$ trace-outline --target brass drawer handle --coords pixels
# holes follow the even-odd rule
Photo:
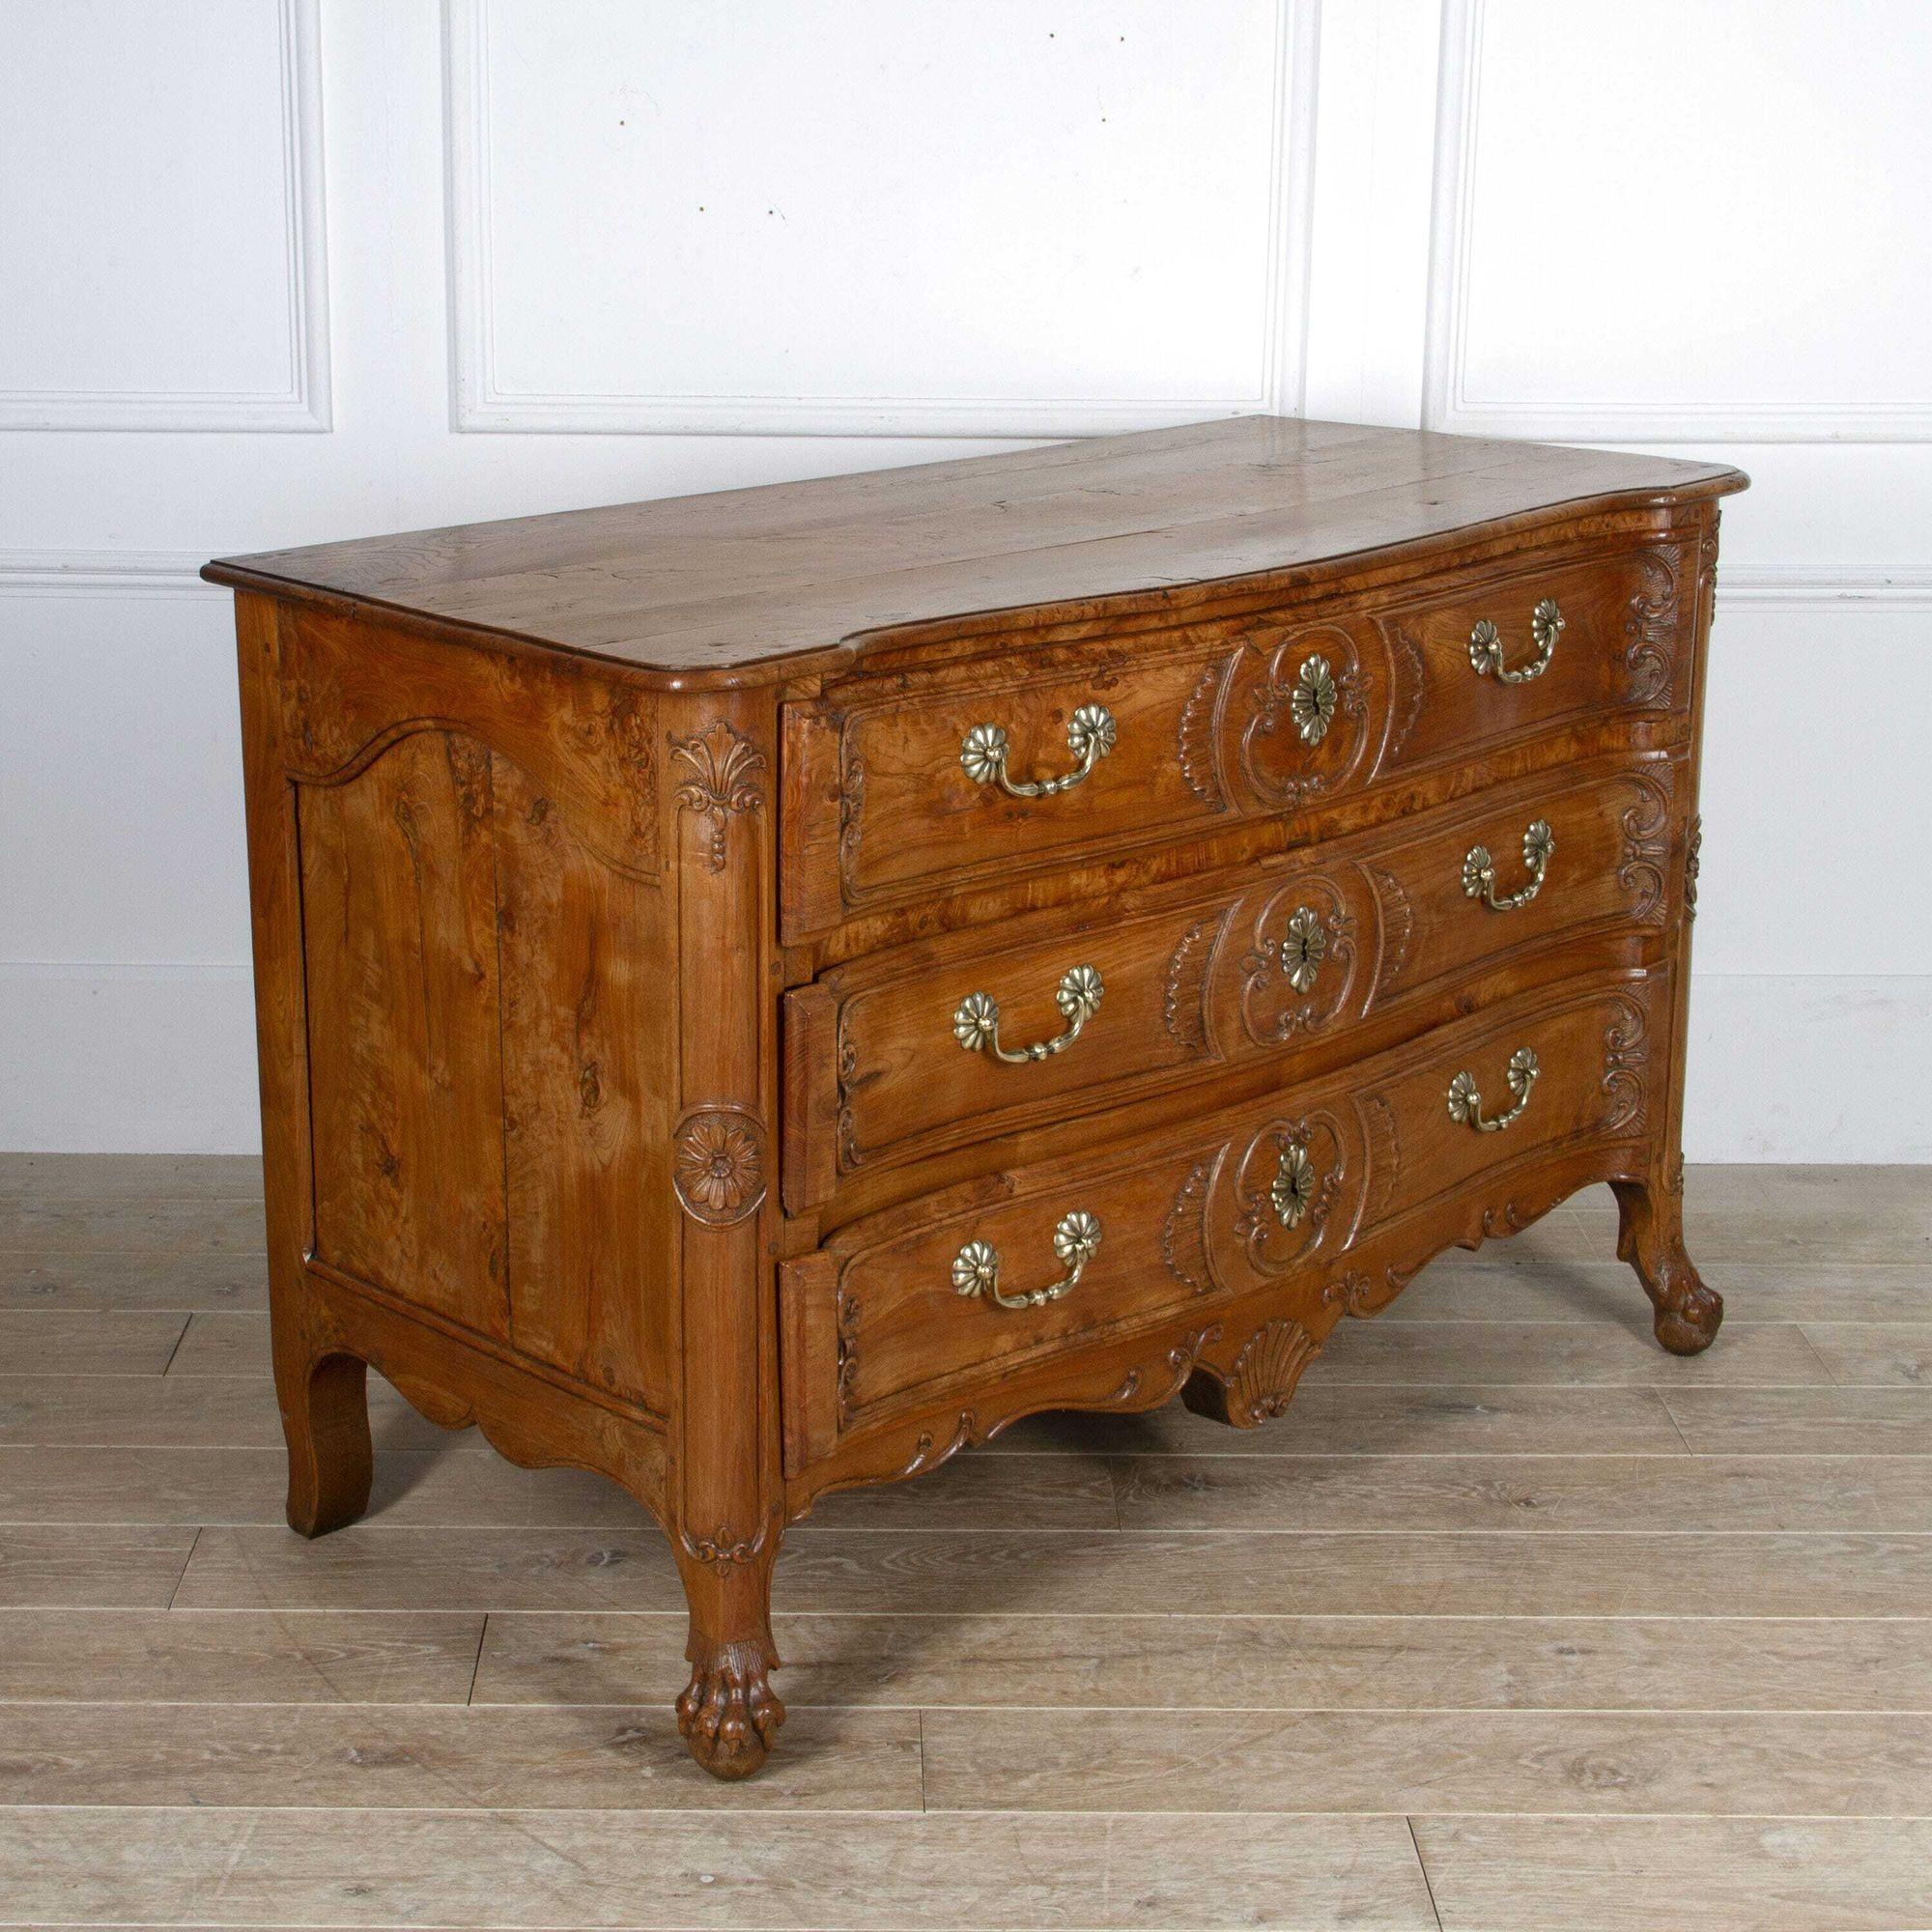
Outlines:
[[[1521,1116],[1541,1068],[1536,1053],[1527,1047],[1518,1049],[1507,1062],[1506,1080],[1516,1101],[1512,1107],[1494,1118],[1484,1119],[1481,1109],[1481,1096],[1471,1073],[1459,1070],[1451,1082],[1446,1099],[1451,1120],[1483,1132],[1500,1131]]]
[[[1479,620],[1471,631],[1468,649],[1472,666],[1478,675],[1494,674],[1500,683],[1515,684],[1528,681],[1542,674],[1548,668],[1565,621],[1554,599],[1545,598],[1536,605],[1531,619],[1532,639],[1536,647],[1536,655],[1517,669],[1505,669],[1499,628],[1490,619]]]
[[[962,742],[959,760],[974,783],[996,783],[1009,794],[1026,799],[1059,794],[1081,782],[1116,745],[1117,724],[1107,707],[1091,702],[1076,709],[1067,726],[1067,744],[1079,763],[1075,770],[1055,779],[1029,781],[1012,780],[1007,768],[1009,742],[1005,728],[995,724],[980,724],[971,727]]]
[[[1065,1031],[1053,1038],[1010,1051],[999,1041],[1000,1009],[997,1001],[981,991],[968,995],[956,1008],[952,1021],[954,1036],[960,1046],[970,1052],[985,1052],[989,1057],[1008,1064],[1025,1064],[1045,1060],[1063,1051],[1078,1037],[1086,1022],[1096,1012],[1104,991],[1101,976],[1092,965],[1079,965],[1068,970],[1059,981],[1054,1002],[1067,1024]]]
[[[1553,835],[1548,822],[1539,818],[1526,827],[1521,845],[1523,863],[1530,875],[1527,884],[1507,895],[1497,895],[1495,866],[1488,847],[1479,843],[1471,848],[1463,861],[1462,879],[1464,894],[1496,911],[1510,911],[1526,905],[1536,897],[1545,879],[1554,843]]]
[[[1067,1271],[1061,1280],[1043,1288],[1009,1296],[999,1287],[1001,1258],[995,1247],[978,1239],[963,1246],[952,1265],[953,1291],[967,1298],[982,1294],[1004,1309],[1021,1309],[1039,1306],[1066,1295],[1078,1284],[1085,1267],[1098,1249],[1102,1234],[1100,1221],[1083,1210],[1073,1210],[1060,1220],[1053,1234],[1055,1257]]]

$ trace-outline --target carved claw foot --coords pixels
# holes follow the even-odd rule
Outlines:
[[[694,1661],[693,1678],[676,1702],[678,1727],[696,1762],[720,1779],[739,1779],[756,1771],[763,1763],[784,1717],[784,1707],[768,1683],[771,1661],[759,1643],[731,1643],[721,1646],[705,1661]]]
[[[1701,1352],[1712,1344],[1722,1321],[1722,1296],[1703,1284],[1680,1243],[1672,1247],[1658,1264],[1648,1265],[1634,1242],[1620,1242],[1620,1257],[1635,1267],[1655,1309],[1654,1330],[1659,1343],[1671,1353],[1688,1356]]]
[[[1681,1199],[1639,1183],[1612,1183],[1621,1209],[1617,1255],[1634,1268],[1655,1310],[1654,1331],[1660,1344],[1671,1353],[1687,1356],[1702,1352],[1715,1339],[1722,1321],[1723,1303],[1719,1294],[1703,1284],[1685,1248],[1681,1233]]]

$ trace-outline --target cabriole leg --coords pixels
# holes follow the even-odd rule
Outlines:
[[[1683,1197],[1680,1184],[1673,1189],[1655,1177],[1643,1181],[1613,1181],[1620,1218],[1617,1255],[1634,1268],[1655,1309],[1654,1332],[1663,1349],[1680,1355],[1694,1355],[1710,1346],[1721,1324],[1723,1306],[1720,1295],[1703,1284],[1686,1251],[1682,1229]]]
[[[287,1518],[291,1527],[305,1537],[315,1538],[357,1520],[367,1507],[372,1478],[372,1454],[366,1398],[366,1364],[340,1352],[317,1356],[302,1350],[285,1364],[278,1337],[276,1381],[289,1460]]]
[[[762,1539],[757,1549],[721,1548],[712,1541],[686,1536],[679,1558],[690,1610],[690,1632],[686,1654],[693,1666],[691,1680],[675,1704],[679,1729],[696,1760],[715,1776],[727,1780],[747,1776],[762,1765],[784,1719],[784,1707],[770,1686],[769,1673],[780,1666],[770,1629],[770,1591],[776,1538]]]

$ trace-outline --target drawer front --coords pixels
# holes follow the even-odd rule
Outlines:
[[[1130,1332],[1263,1289],[1305,1286],[1310,1304],[1376,1293],[1348,1274],[1351,1248],[1384,1227],[1583,1143],[1642,1135],[1651,1110],[1648,1041],[1662,1015],[1661,980],[1628,975],[1522,998],[1495,1012],[1442,1028],[1373,1061],[1158,1137],[998,1176],[850,1225],[815,1254],[783,1267],[787,1458],[792,1472],[837,1452],[845,1440],[921,1411],[969,1406],[975,1387],[1100,1349]]]
[[[1173,888],[1127,913],[1113,904],[1058,912],[869,957],[787,995],[787,1205],[797,1212],[823,1201],[847,1179],[991,1137],[1065,1123],[1239,1063],[1332,1058],[1331,1044],[1387,1014],[1429,1025],[1475,972],[1601,926],[1660,927],[1677,901],[1681,872],[1681,763],[1659,755],[1605,761],[1582,774],[1551,775],[1242,874],[1214,890]]]
[[[1500,748],[1584,722],[1673,710],[1687,702],[1696,553],[1680,545],[1541,552],[1500,573],[1441,576],[1379,598],[1025,652],[903,679],[857,679],[813,703],[787,706],[784,889],[788,934],[825,930],[846,915],[1010,876],[1256,817],[1291,818],[1319,837],[1322,810],[1394,779],[1470,768]]]

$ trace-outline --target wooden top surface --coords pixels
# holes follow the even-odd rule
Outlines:
[[[203,571],[212,582],[284,594],[305,588],[640,667],[677,687],[759,682],[832,668],[858,654],[852,639],[892,627],[1011,609],[1079,603],[1296,569],[1474,528],[1530,521],[1559,505],[1721,495],[1746,486],[1740,472],[1717,466],[1518,442],[1264,416],[1247,416],[939,464],[481,524],[221,559]]]

